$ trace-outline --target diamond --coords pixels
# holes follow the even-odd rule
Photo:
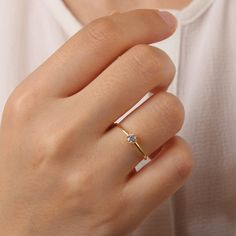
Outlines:
[[[127,137],[128,142],[131,143],[135,143],[137,140],[137,136],[133,134],[129,134]]]

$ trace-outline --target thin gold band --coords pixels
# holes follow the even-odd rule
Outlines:
[[[148,157],[143,150],[139,144],[137,140],[137,136],[133,134],[129,134],[121,125],[122,124],[116,123],[113,124],[115,125],[121,129],[122,131],[127,137],[128,142],[133,144],[136,146],[136,147],[140,152],[143,156],[143,159],[147,160],[148,158]],[[134,138],[134,139],[131,143],[129,140],[129,138]]]

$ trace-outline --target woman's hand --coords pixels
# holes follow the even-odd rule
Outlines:
[[[192,163],[190,148],[183,139],[175,136],[182,126],[184,115],[183,107],[178,99],[165,91],[174,76],[175,68],[168,56],[162,50],[146,45],[170,37],[175,29],[175,20],[167,13],[161,14],[154,10],[136,10],[125,13],[118,13],[93,21],[71,39],[49,59],[18,86],[9,98],[4,110],[0,133],[0,234],[8,236],[48,235],[67,236],[97,236],[124,235],[134,230],[145,218],[148,214],[182,185],[191,171]],[[142,138],[139,143],[153,160],[136,174],[134,167],[143,159],[136,147],[127,143],[125,135],[117,126],[112,127],[113,123],[140,100],[147,92],[155,88],[157,93],[122,121],[122,125],[131,133],[135,133]]]

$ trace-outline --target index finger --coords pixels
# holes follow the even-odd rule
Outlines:
[[[74,36],[38,69],[35,73],[40,80],[37,84],[48,94],[45,95],[64,97],[77,93],[94,79],[119,56],[123,54],[128,49],[138,44],[150,44],[164,39],[172,35],[175,30],[176,24],[175,17],[166,12],[159,12],[158,10],[144,9],[140,9],[122,13],[117,13],[97,19],[86,26]]]

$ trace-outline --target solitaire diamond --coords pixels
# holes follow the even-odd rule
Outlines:
[[[127,137],[128,142],[131,143],[135,143],[137,140],[137,136],[133,134],[129,134]]]

